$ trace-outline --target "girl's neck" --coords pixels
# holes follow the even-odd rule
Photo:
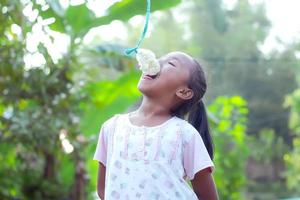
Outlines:
[[[171,116],[170,111],[170,109],[161,102],[150,99],[144,96],[143,99],[141,106],[140,106],[136,112],[139,116],[147,118],[149,118],[157,116]]]

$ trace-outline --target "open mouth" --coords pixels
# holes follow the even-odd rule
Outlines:
[[[158,74],[154,75],[144,75],[145,78],[153,80],[153,79],[157,78]]]

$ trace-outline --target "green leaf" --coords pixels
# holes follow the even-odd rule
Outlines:
[[[68,24],[71,26],[73,33],[77,35],[84,34],[89,30],[90,25],[95,19],[95,14],[85,5],[87,4],[80,4],[82,5],[71,6],[70,5],[66,11],[65,16]]]
[[[115,113],[120,113],[122,112],[136,101],[140,95],[140,92],[137,90],[136,85],[138,81],[139,73],[135,72],[127,73],[116,81],[102,81],[98,83],[93,83],[86,87],[87,91],[91,97],[92,102],[88,102],[83,106],[84,111],[84,115],[81,120],[80,125],[80,129],[85,135],[89,135],[96,134],[99,130],[100,125],[107,119]]]
[[[144,14],[146,13],[146,0],[123,0],[112,5],[107,11],[107,15],[102,17],[96,18],[94,12],[89,9],[86,4],[82,4],[74,6],[70,6],[64,11],[58,1],[48,1],[49,7],[46,11],[42,11],[41,5],[34,5],[39,11],[41,16],[45,19],[54,18],[55,22],[49,25],[52,30],[64,33],[69,30],[66,27],[70,26],[71,32],[74,36],[78,36],[83,37],[91,28],[111,23],[113,20],[117,20],[126,21],[135,15]],[[161,10],[169,8],[176,5],[182,1],[180,0],[165,0],[163,1],[155,0],[151,2],[151,11]]]

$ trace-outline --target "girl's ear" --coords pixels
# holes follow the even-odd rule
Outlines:
[[[182,87],[184,88],[180,88],[176,91],[176,95],[180,98],[184,100],[187,100],[192,98],[194,94],[192,90],[186,87]]]

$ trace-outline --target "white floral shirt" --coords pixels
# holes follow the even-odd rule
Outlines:
[[[139,126],[132,124],[128,114],[116,114],[102,125],[95,154],[93,159],[102,163],[106,166],[105,189],[105,200],[113,200],[117,199],[126,200],[134,200],[138,199],[145,200],[197,200],[198,198],[185,179],[192,180],[197,172],[208,167],[213,171],[214,165],[197,130],[190,124],[186,121],[175,116],[160,125],[150,127],[146,126]]]

